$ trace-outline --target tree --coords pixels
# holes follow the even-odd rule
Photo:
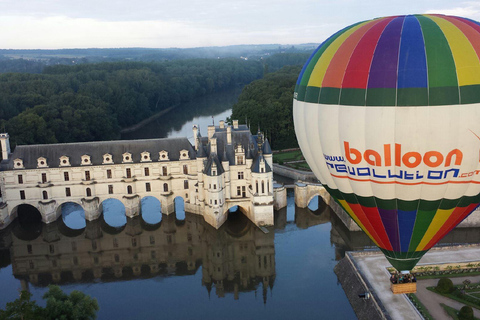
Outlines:
[[[454,288],[453,283],[449,278],[441,278],[438,282],[436,288],[436,290],[440,293],[444,293],[444,294],[453,292]]]
[[[460,310],[458,314],[458,319],[461,320],[472,320],[474,319],[474,315],[472,307],[468,306],[463,306]]]
[[[27,291],[21,291],[20,297],[14,301],[7,304],[5,310],[0,310],[0,320],[37,320],[48,319],[71,320],[87,320],[96,318],[96,313],[99,309],[97,300],[79,291],[72,291],[70,295],[65,294],[57,285],[50,285],[48,290],[43,297],[46,301],[45,309],[37,305],[35,301],[30,301],[32,294]]]

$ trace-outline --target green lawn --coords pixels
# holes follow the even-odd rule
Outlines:
[[[458,320],[458,316],[459,310],[456,309],[446,305],[442,303],[440,304],[442,307],[451,318],[455,320]],[[475,320],[478,320],[478,318],[474,317]]]
[[[453,293],[445,294],[440,293],[436,291],[435,287],[427,287],[427,289],[437,294],[439,294],[453,300],[455,300],[459,302],[477,309],[480,309],[480,299],[471,295],[470,296],[467,291],[467,294],[463,297],[465,297],[465,299]],[[465,300],[468,299],[470,300]]]
[[[301,151],[299,150],[293,150],[295,151],[282,152],[273,154],[273,160],[275,163],[279,163],[281,161],[285,163],[285,162],[303,160],[303,156]]]

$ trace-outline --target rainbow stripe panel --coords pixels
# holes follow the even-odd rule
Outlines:
[[[384,200],[374,197],[363,197],[353,194],[346,194],[334,189],[324,186],[332,196],[384,253],[397,270],[411,270],[422,256],[441,239],[446,235],[473,211],[480,204],[480,195],[471,197],[465,196],[455,200],[443,199],[432,201],[423,200],[405,201],[400,199]]]
[[[319,46],[306,63],[298,79],[295,89],[297,100],[315,103],[360,106],[420,106],[480,103],[480,23],[464,18],[440,15],[409,15],[380,18],[355,24],[336,33]]]

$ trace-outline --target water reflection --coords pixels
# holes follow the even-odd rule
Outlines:
[[[148,224],[155,225],[161,222],[162,218],[161,205],[160,201],[156,198],[154,197],[148,196],[141,199],[141,215],[143,220]]]
[[[236,103],[243,87],[239,87],[233,89],[198,98],[191,102],[185,103],[180,105],[170,112],[163,116],[134,131],[122,134],[122,139],[140,139],[155,138],[178,137],[186,137],[190,139],[193,137],[192,128],[193,124],[199,124],[202,134],[206,134],[207,126],[212,124],[212,116],[218,125],[218,120],[224,120],[231,115],[232,106]]]
[[[63,222],[71,229],[82,229],[86,227],[85,214],[84,210],[82,206],[76,203],[63,203],[60,208],[62,215]]]
[[[111,227],[116,228],[120,228],[124,226],[127,222],[127,218],[125,214],[126,210],[125,207],[121,201],[117,199],[107,199],[102,202],[100,210],[102,213],[104,221]]]

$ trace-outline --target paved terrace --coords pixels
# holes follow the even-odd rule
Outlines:
[[[386,268],[391,266],[382,253],[377,251],[373,252],[349,252],[348,255],[351,260],[376,299],[388,314],[386,318],[399,319],[422,319],[422,318],[404,294],[395,295],[391,292],[390,287],[389,274]],[[436,264],[480,261],[480,246],[475,245],[473,246],[467,246],[432,248],[420,261],[418,266]],[[417,295],[421,301],[429,310],[436,319],[449,319],[438,304],[441,302],[458,309],[458,305],[452,300],[444,301],[438,301],[436,294],[432,293],[428,294],[425,290],[426,286],[436,285],[437,280],[419,280],[417,286]],[[466,277],[474,282],[480,281],[480,276],[474,277]],[[453,283],[457,283],[463,279],[452,278]],[[478,309],[474,315],[478,317]]]

